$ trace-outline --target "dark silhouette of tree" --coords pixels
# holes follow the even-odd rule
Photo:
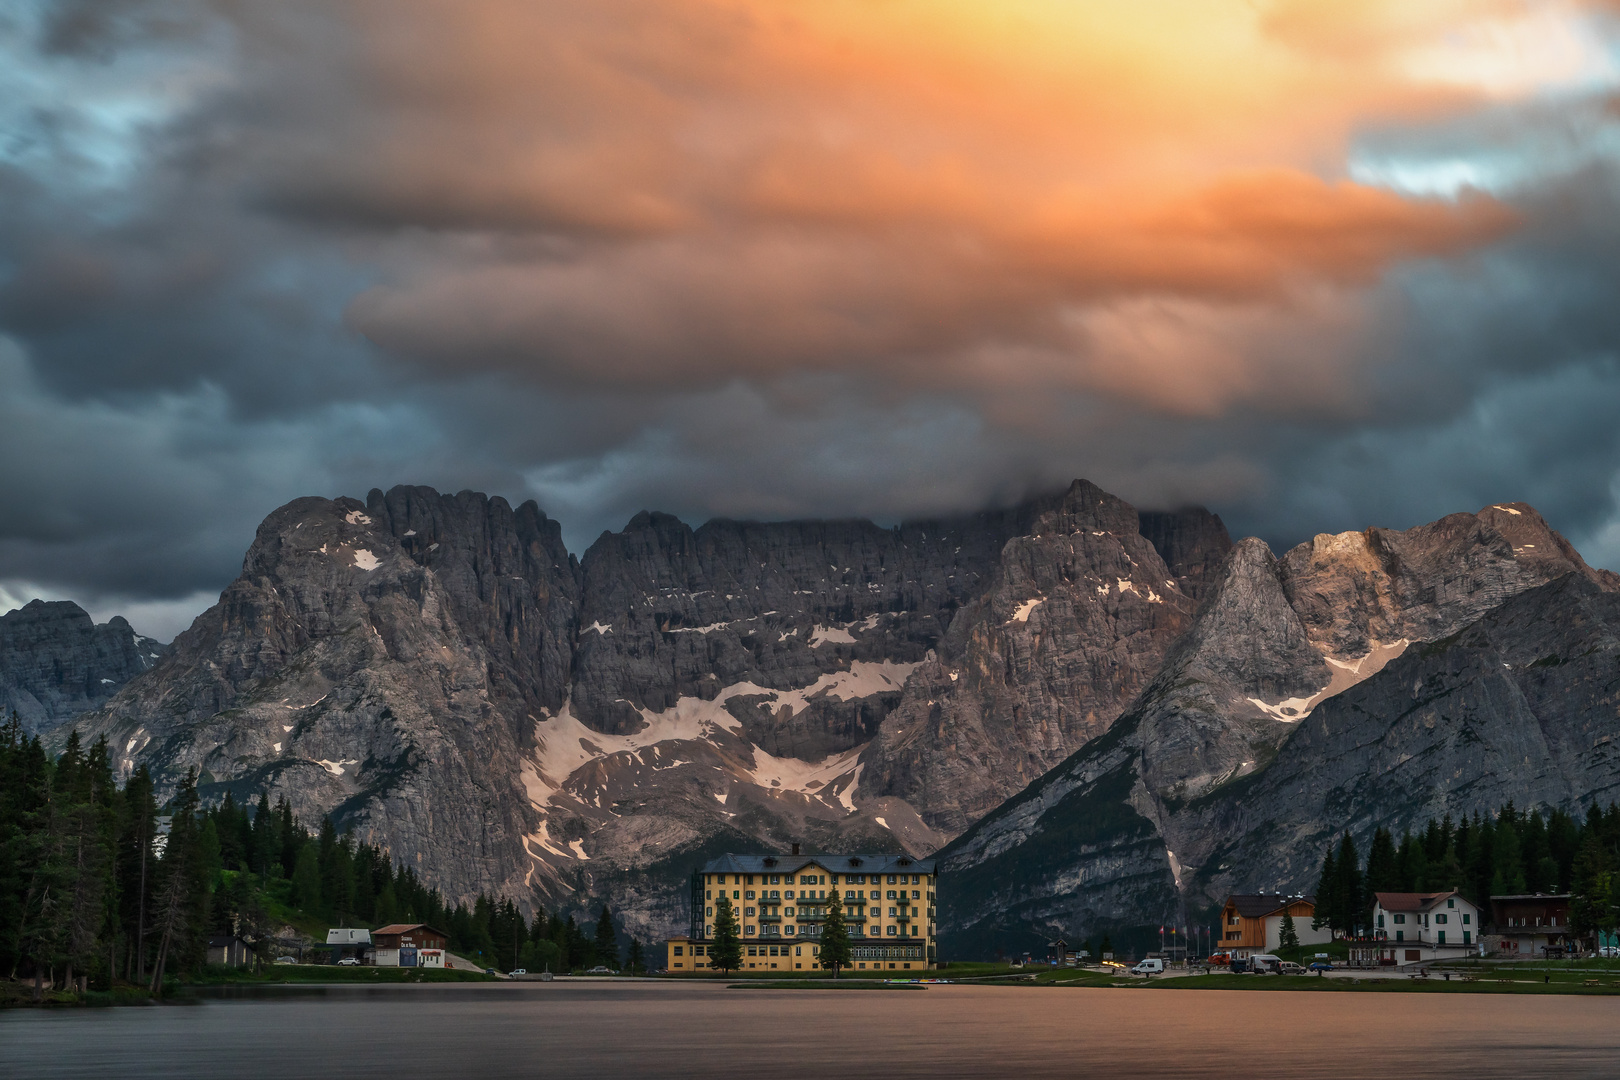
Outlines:
[[[636,937],[631,937],[629,942],[627,962],[627,966],[630,974],[634,975],[639,971],[645,971],[646,964],[643,947]]]
[[[616,935],[608,906],[603,904],[596,927],[594,942],[597,962],[616,969],[619,964],[619,950]]]
[[[736,917],[730,900],[722,891],[717,901],[713,935],[708,951],[711,968],[719,968],[725,973],[740,968],[742,952]]]
[[[819,962],[822,967],[831,970],[836,980],[841,969],[851,963],[851,946],[840,893],[835,887],[827,898],[827,911],[819,943]]]

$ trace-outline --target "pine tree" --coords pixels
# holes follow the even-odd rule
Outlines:
[[[1337,875],[1334,885],[1334,913],[1340,923],[1335,928],[1347,935],[1353,934],[1357,925],[1363,923],[1364,897],[1363,879],[1359,867],[1359,859],[1350,833],[1344,832],[1336,858]]]
[[[1448,846],[1438,861],[1431,864],[1427,873],[1427,881],[1426,890],[1438,891],[1443,890],[1462,890],[1467,883],[1467,876],[1455,846]]]
[[[833,970],[835,980],[841,968],[851,963],[851,952],[849,936],[839,891],[835,887],[829,894],[827,911],[819,944],[819,961],[822,967]]]
[[[1427,875],[1427,858],[1421,836],[1413,837],[1410,831],[1403,831],[1403,837],[1398,851],[1399,883],[1395,891],[1414,892],[1419,890]]]
[[[722,891],[717,901],[713,935],[708,951],[711,968],[719,968],[725,973],[740,968],[742,953],[737,921],[730,899]]]
[[[1475,819],[1468,828],[1466,838],[1458,840],[1457,849],[1464,862],[1464,880],[1460,883],[1444,884],[1443,888],[1454,888],[1486,904],[1492,891],[1494,855],[1494,844],[1496,829],[1480,815],[1476,815]]]
[[[1557,862],[1558,872],[1555,888],[1557,892],[1564,893],[1571,892],[1573,865],[1580,841],[1576,824],[1571,816],[1563,811],[1554,809],[1548,816],[1548,844],[1550,856]]]
[[[609,908],[605,903],[602,908],[597,922],[594,942],[596,950],[597,962],[616,969],[619,964],[619,948]]]
[[[154,995],[160,991],[166,969],[172,955],[176,970],[184,970],[199,964],[204,952],[207,884],[202,875],[202,855],[197,814],[197,771],[194,766],[179,785],[172,801],[170,831],[160,866],[155,931],[158,935],[157,955],[149,988]]]
[[[1291,913],[1285,911],[1280,928],[1279,947],[1283,949],[1297,949],[1300,945],[1296,927]]]
[[[1313,930],[1319,930],[1324,927],[1335,928],[1341,923],[1335,906],[1338,876],[1336,861],[1333,846],[1329,844],[1322,866],[1315,893],[1315,911],[1312,923]]]
[[[1510,803],[1497,821],[1492,842],[1491,877],[1488,893],[1481,895],[1475,899],[1488,900],[1488,895],[1505,895],[1522,894],[1526,891],[1527,883],[1521,852],[1518,824]]]
[[[1401,875],[1398,855],[1391,832],[1383,826],[1375,831],[1368,855],[1366,874],[1366,889],[1369,895],[1376,892],[1401,891]]]
[[[278,838],[274,814],[270,807],[267,791],[262,791],[254,815],[252,827],[252,848],[250,858],[250,868],[260,876],[262,882],[268,882],[272,863],[277,861]]]
[[[1589,827],[1585,832],[1573,864],[1570,911],[1571,934],[1578,939],[1589,940],[1597,933],[1614,927],[1613,877],[1608,867],[1608,859],[1596,829]]]
[[[645,971],[646,965],[643,948],[637,937],[631,937],[629,942],[627,964],[630,974],[635,975],[638,971]]]
[[[311,913],[322,911],[321,878],[319,860],[315,844],[304,844],[298,854],[291,878],[293,903],[301,910]]]

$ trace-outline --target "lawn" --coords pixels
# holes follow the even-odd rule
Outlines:
[[[182,980],[182,985],[204,986],[225,985],[322,984],[364,984],[369,985],[483,982],[496,981],[495,977],[476,971],[451,969],[376,967],[343,967],[335,965],[272,965],[257,973],[222,967],[208,967],[199,976]]]

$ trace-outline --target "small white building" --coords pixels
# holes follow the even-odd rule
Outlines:
[[[1479,908],[1456,892],[1449,890],[1429,893],[1375,893],[1372,946],[1380,964],[1398,966],[1441,959],[1454,959],[1480,954],[1481,930]]]
[[[329,928],[326,943],[330,961],[334,963],[345,957],[352,957],[364,964],[370,963],[373,945],[369,928]]]

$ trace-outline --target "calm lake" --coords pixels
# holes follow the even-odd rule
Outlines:
[[[186,1006],[0,1012],[0,1077],[359,1077],[592,1078],[757,1076],[762,1080],[893,1080],[912,1077],[1374,1077],[1563,1077],[1620,1077],[1620,998],[951,987],[914,991],[777,991],[647,983],[569,983],[484,986],[257,990],[252,998],[217,998]]]

